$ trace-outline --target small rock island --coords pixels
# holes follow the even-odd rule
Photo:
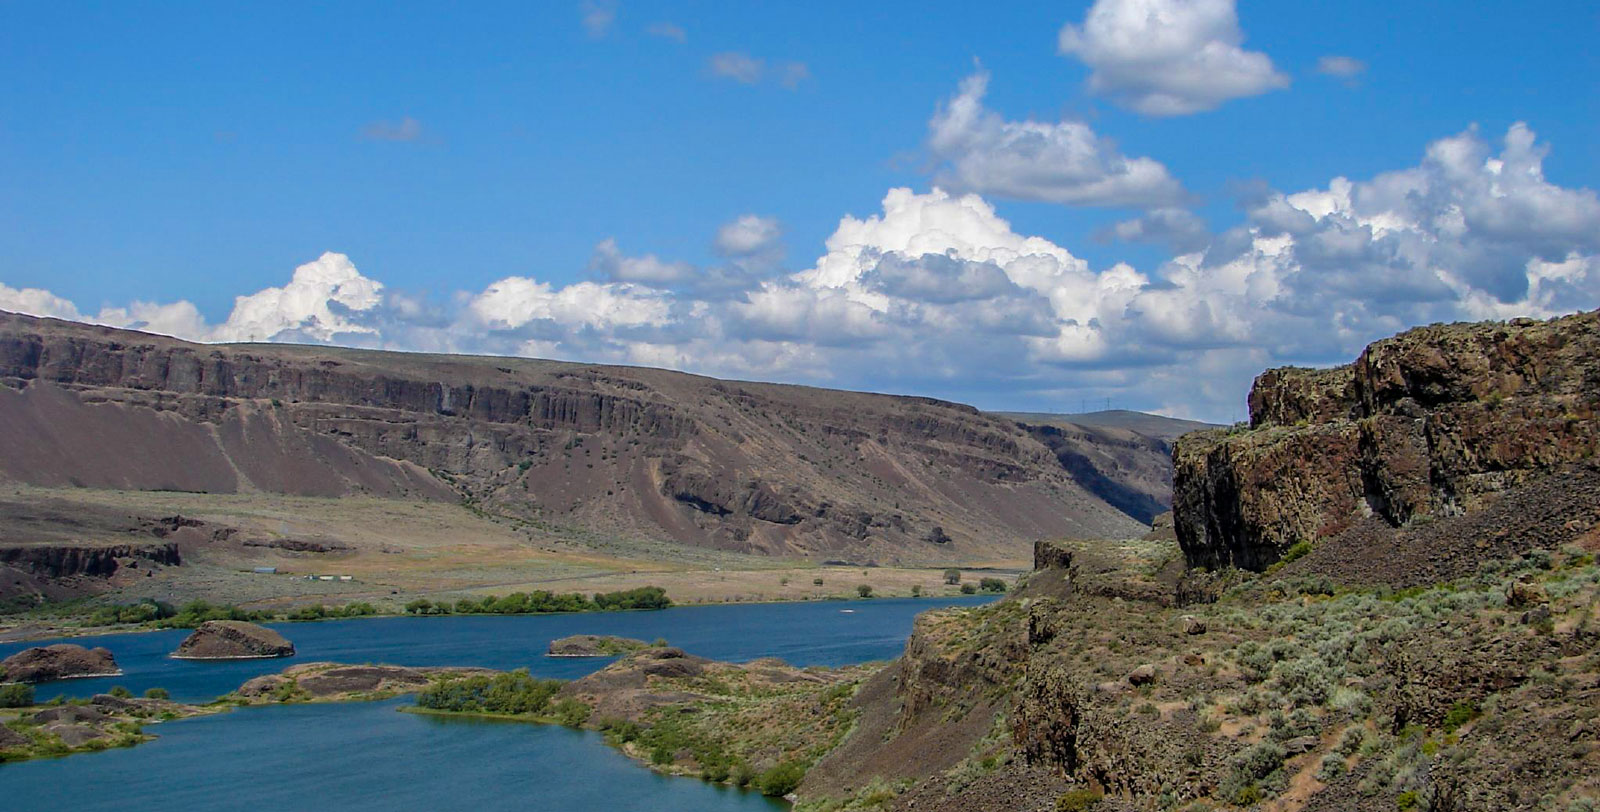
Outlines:
[[[617,636],[603,635],[573,635],[552,641],[548,647],[547,657],[610,657],[640,651],[651,647],[651,644],[641,640]]]
[[[280,658],[294,656],[294,645],[275,630],[244,621],[216,620],[202,623],[178,648],[171,656],[180,659],[211,660]]]
[[[37,683],[76,678],[115,676],[123,674],[110,651],[104,648],[89,649],[75,644],[58,644],[49,646],[28,648],[0,661],[0,682]]]

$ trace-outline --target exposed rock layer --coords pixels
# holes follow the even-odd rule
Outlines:
[[[51,646],[28,648],[0,661],[0,681],[12,682],[35,683],[74,678],[118,675],[122,673],[111,652],[104,648],[89,649],[75,644],[57,644]]]
[[[288,657],[296,654],[293,644],[276,631],[259,625],[241,621],[217,620],[204,622],[182,642],[172,656],[183,659],[253,659]]]
[[[723,382],[674,372],[518,359],[420,355],[284,345],[199,345],[147,334],[0,313],[0,475],[30,484],[231,493],[251,490],[315,496],[367,493],[401,498],[470,499],[495,511],[744,552],[798,554],[857,561],[939,560],[1022,553],[1036,537],[1137,536],[1141,526],[1106,498],[1139,517],[1153,508],[1148,487],[1120,487],[1118,467],[1099,455],[1076,452],[1102,441],[1088,435],[1045,443],[1019,423],[941,401],[762,384]]]
[[[1353,364],[1328,370],[1276,369],[1259,375],[1250,395],[1250,429],[1192,433],[1180,439],[1175,448],[1175,516],[1177,535],[1191,566],[1261,569],[1277,561],[1292,544],[1338,533],[1370,515],[1396,527],[1422,519],[1462,514],[1483,507],[1508,489],[1531,481],[1563,465],[1593,458],[1600,436],[1595,410],[1600,403],[1600,312],[1543,321],[1446,325],[1416,329],[1370,345]]]

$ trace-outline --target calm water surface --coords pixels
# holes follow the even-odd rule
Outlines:
[[[348,703],[255,708],[147,727],[160,738],[134,748],[0,766],[0,807],[9,810],[250,810],[459,808],[569,810],[775,810],[785,805],[748,793],[691,780],[657,776],[605,746],[597,734],[537,725],[430,717],[396,712],[408,699],[377,703]],[[160,685],[181,701],[207,701],[260,674],[277,672],[291,663],[316,661],[527,668],[540,677],[577,678],[610,661],[542,657],[550,640],[576,633],[616,634],[649,640],[662,637],[694,654],[736,662],[774,655],[797,665],[843,665],[898,656],[916,613],[939,606],[981,604],[989,597],[950,600],[912,599],[678,608],[665,611],[544,616],[389,618],[274,625],[297,645],[293,659],[198,663],[166,657],[188,632],[178,631],[79,638],[69,642],[110,648],[126,674],[115,678],[67,681],[39,686],[39,696],[87,696],[122,684],[137,693]],[[0,659],[28,646],[35,643],[0,645]]]

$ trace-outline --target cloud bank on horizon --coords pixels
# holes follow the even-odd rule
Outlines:
[[[1419,164],[1358,181],[1335,177],[1323,188],[1259,195],[1239,225],[1194,244],[1193,225],[1160,208],[1117,228],[1152,240],[1188,228],[1189,249],[1144,272],[1124,262],[1095,270],[1067,248],[1017,231],[979,194],[891,189],[873,216],[844,216],[813,266],[791,274],[777,271],[782,227],[771,219],[749,214],[726,224],[713,236],[727,266],[705,267],[624,253],[613,238],[596,245],[590,279],[560,287],[515,274],[441,302],[407,296],[360,272],[347,256],[330,252],[295,269],[289,283],[238,297],[228,319],[211,325],[190,302],[135,302],[88,313],[49,291],[0,286],[0,309],[149,330],[200,341],[285,341],[438,352],[469,352],[659,366],[707,374],[916,393],[1006,392],[1070,396],[1078,391],[1140,393],[1155,409],[1212,420],[1233,418],[1251,377],[1268,364],[1346,360],[1373,339],[1432,321],[1561,315],[1600,302],[1600,201],[1592,190],[1559,187],[1543,177],[1544,145],[1521,123],[1506,132],[1498,152],[1474,129],[1429,144]]]

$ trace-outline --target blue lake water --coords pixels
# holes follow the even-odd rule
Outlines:
[[[99,810],[500,809],[581,810],[774,810],[785,805],[748,793],[688,779],[659,777],[612,750],[594,733],[527,724],[440,718],[395,712],[407,699],[378,703],[344,703],[253,708],[146,727],[160,738],[139,746],[59,759],[0,765],[0,807],[9,810]],[[126,674],[113,678],[64,681],[38,686],[39,697],[92,695],[118,684],[136,692],[163,686],[178,700],[205,701],[227,692],[251,677],[310,661],[522,668],[542,677],[575,678],[602,667],[608,660],[546,658],[548,642],[574,633],[613,634],[652,640],[660,636],[694,654],[736,662],[774,655],[797,665],[842,665],[898,657],[916,613],[940,606],[982,604],[992,598],[908,599],[676,608],[662,611],[533,616],[462,616],[366,619],[273,625],[297,645],[296,658],[203,663],[168,658],[187,632],[176,631],[71,639],[80,645],[109,647]],[[0,645],[0,658],[30,646],[34,643]]]

